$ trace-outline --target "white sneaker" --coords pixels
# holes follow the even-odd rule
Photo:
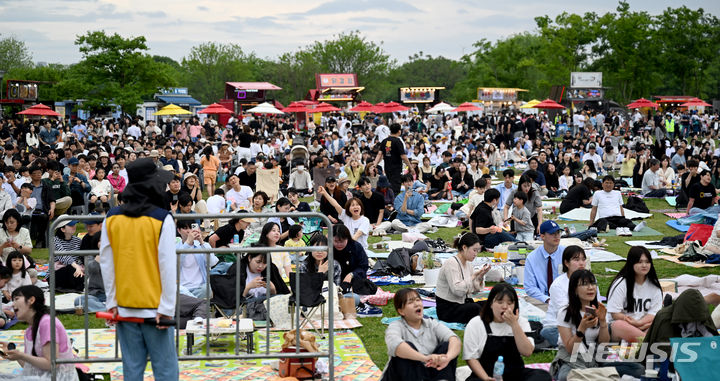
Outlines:
[[[633,230],[635,232],[639,232],[648,225],[645,223],[647,222],[643,221],[637,225],[636,226]]]
[[[626,227],[624,228],[623,229],[625,234],[623,235],[628,236],[632,236],[632,230],[631,232],[630,228]]]
[[[617,227],[616,230],[616,235],[619,236],[623,236],[624,234],[624,228],[620,227]]]

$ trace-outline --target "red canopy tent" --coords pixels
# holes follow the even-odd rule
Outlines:
[[[340,111],[341,109],[332,105],[328,103],[324,102],[320,103],[312,109],[311,108],[311,112],[321,112],[319,113],[329,112]]]
[[[281,110],[287,113],[300,113],[311,112],[311,110],[309,109],[303,104],[299,101],[298,101],[290,103],[287,107]]]
[[[407,111],[409,108],[398,103],[393,101],[390,102],[385,104],[383,113],[384,112],[388,113],[389,112],[394,112]]]
[[[711,107],[712,105],[707,103],[702,100],[698,98],[694,99],[680,105],[682,107],[689,107],[698,106]]]
[[[373,112],[374,110],[374,105],[368,102],[364,101],[363,101],[354,107],[350,109],[350,111],[355,112]]]
[[[630,109],[635,108],[642,108],[646,107],[655,108],[661,107],[656,103],[651,101],[644,98],[640,98],[625,106]]]
[[[31,107],[24,111],[18,112],[19,115],[40,116],[51,116],[58,117],[61,115],[45,105],[43,104],[38,104]]]
[[[384,112],[385,104],[384,102],[380,102],[375,104],[372,111],[376,113],[382,113]]]
[[[201,114],[211,114],[215,115],[224,114],[233,114],[233,111],[232,111],[217,103],[213,103],[206,108],[201,110],[196,113]]]
[[[482,110],[481,108],[469,102],[466,102],[461,104],[451,111],[455,112],[459,112],[476,111]]]
[[[565,109],[565,107],[554,101],[550,99],[546,99],[541,102],[533,106],[532,107],[532,108],[545,109]]]

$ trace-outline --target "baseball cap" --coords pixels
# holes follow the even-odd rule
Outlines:
[[[99,219],[95,220],[86,220],[85,223],[86,227],[88,225],[100,224],[102,223],[102,219]],[[97,212],[91,212],[90,215],[102,216]]]
[[[57,229],[67,226],[74,226],[76,225],[78,221],[74,220],[68,220],[61,222],[56,226],[56,230]]]
[[[79,160],[77,158],[73,157],[68,160],[68,165],[75,165],[79,164]]]
[[[555,221],[549,220],[543,222],[540,226],[540,234],[553,234],[558,231],[562,229],[560,227]]]

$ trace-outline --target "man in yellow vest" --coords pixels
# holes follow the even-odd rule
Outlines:
[[[664,122],[665,124],[665,128],[667,135],[671,141],[674,139],[675,127],[675,121],[672,117],[672,115],[668,113]]]
[[[123,204],[108,211],[103,225],[100,246],[100,263],[107,300],[106,305],[109,311],[122,317],[154,318],[158,324],[162,320],[170,320],[175,314],[177,277],[175,242],[175,225],[172,215],[164,207],[165,188],[173,176],[170,172],[159,169],[151,159],[142,157],[127,166],[129,182],[122,194]],[[117,334],[122,352],[124,380],[143,380],[149,354],[155,380],[177,380],[179,376],[177,356],[174,343],[174,330],[157,325],[125,322],[119,321],[117,327]]]

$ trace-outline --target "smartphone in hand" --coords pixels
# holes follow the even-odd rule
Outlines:
[[[597,313],[596,308],[595,308],[591,306],[586,306],[585,309],[585,313],[590,315],[594,318],[597,317]]]

